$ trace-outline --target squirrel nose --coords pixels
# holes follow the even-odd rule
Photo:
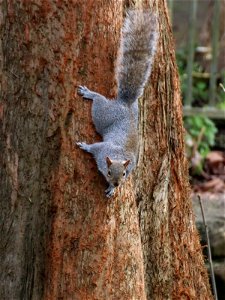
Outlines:
[[[115,185],[113,186],[118,187],[119,184],[117,182],[113,184]]]

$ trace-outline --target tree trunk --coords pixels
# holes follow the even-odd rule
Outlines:
[[[140,215],[140,223],[145,269],[145,280],[147,299],[212,299],[207,273],[205,268],[198,234],[196,229],[190,197],[190,188],[188,180],[188,168],[185,156],[184,141],[184,132],[182,120],[182,108],[178,74],[176,65],[173,40],[165,0],[149,1],[154,10],[158,11],[160,32],[159,44],[150,83],[141,102],[140,117],[140,133],[141,143],[138,169],[136,173],[137,179],[137,199]]]
[[[142,253],[132,179],[127,182],[125,188],[121,188],[113,200],[106,199],[104,195],[105,183],[97,171],[93,158],[73,145],[75,141],[93,142],[99,139],[94,129],[91,118],[91,103],[83,101],[75,92],[75,85],[84,84],[109,97],[115,96],[114,63],[116,59],[124,4],[128,5],[129,1],[37,1],[10,1],[2,0],[1,7],[0,28],[1,32],[0,57],[1,68],[0,141],[1,164],[0,173],[0,216],[2,232],[0,256],[0,299],[23,299],[145,299]],[[155,0],[150,3],[159,12],[160,28],[160,39],[158,53],[150,86],[146,92],[140,114],[141,149],[137,177],[141,228],[145,265],[148,299],[211,299],[206,273],[203,264],[201,249],[195,227],[189,197],[188,175],[184,152],[182,118],[179,86],[170,28],[164,0]]]
[[[92,142],[98,139],[91,121],[91,103],[84,101],[76,95],[75,88],[78,84],[84,84],[110,97],[115,95],[114,64],[117,53],[123,9],[123,1],[10,1],[2,0],[1,5],[1,70],[2,94],[0,108],[1,159],[0,178],[0,195],[1,201],[0,214],[2,237],[0,257],[1,261],[0,299],[7,299],[145,299],[142,251],[138,223],[138,217],[132,182],[128,181],[125,188],[121,189],[113,200],[108,200],[104,194],[106,184],[98,173],[93,158],[74,145],[75,141],[83,141]]]

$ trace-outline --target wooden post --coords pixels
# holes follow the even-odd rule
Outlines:
[[[171,25],[173,22],[173,12],[174,4],[174,0],[168,0],[169,12],[170,13]]]
[[[214,3],[213,15],[212,26],[212,58],[210,75],[210,94],[209,92],[210,98],[209,103],[211,106],[215,105],[216,99],[216,89],[217,71],[218,53],[219,53],[218,49],[219,45],[219,34],[220,6],[220,0],[215,0]]]
[[[205,216],[204,209],[201,199],[201,198],[198,194],[198,198],[201,210],[203,222],[205,228],[207,244],[208,259],[210,267],[210,271],[212,284],[213,291],[215,299],[216,300],[218,300],[216,284],[214,271],[212,259],[211,248],[210,244],[209,231],[208,226],[206,222]]]
[[[191,9],[189,24],[189,36],[188,55],[187,74],[187,87],[185,101],[185,105],[190,106],[191,106],[192,100],[192,86],[193,82],[192,77],[193,66],[194,56],[195,31],[196,25],[197,2],[197,0],[193,0],[191,3],[192,6]]]

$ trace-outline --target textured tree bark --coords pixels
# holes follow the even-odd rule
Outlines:
[[[98,139],[92,124],[90,111],[91,103],[83,101],[75,92],[75,85],[84,84],[111,98],[115,95],[115,83],[112,79],[122,21],[123,6],[135,1],[40,1],[10,1],[2,0],[0,4],[1,55],[0,144],[1,161],[0,174],[0,220],[2,229],[0,255],[0,299],[7,299],[145,299],[141,245],[132,180],[126,183],[126,188],[120,189],[114,200],[107,200],[104,195],[105,183],[97,171],[93,158],[73,145],[76,140],[92,142]],[[188,175],[184,152],[182,118],[179,86],[171,34],[164,0],[153,0],[150,5],[159,12],[160,26],[160,39],[158,53],[150,86],[146,92],[140,115],[141,148],[137,180],[139,207],[148,299],[211,299],[199,241],[195,228],[189,197]]]
[[[145,280],[147,299],[212,299],[207,273],[205,268],[198,234],[195,225],[193,212],[190,199],[190,189],[188,179],[188,168],[184,153],[184,131],[182,123],[182,108],[178,74],[175,59],[173,39],[169,22],[166,1],[162,0],[155,0],[148,3],[159,15],[159,25],[160,35],[158,48],[150,83],[141,102],[140,117],[140,136],[141,142],[138,169],[136,173],[137,189],[137,200],[139,207],[140,221],[145,269]]]
[[[105,183],[97,171],[93,158],[74,146],[74,141],[85,140],[92,143],[98,139],[91,121],[91,103],[83,101],[75,92],[75,85],[84,84],[109,97],[115,95],[115,83],[112,79],[122,21],[123,9],[123,1],[37,1],[9,1],[1,0],[1,79],[2,91],[0,107],[1,160],[0,177],[0,216],[2,232],[0,259],[1,268],[0,277],[0,299],[145,299],[144,285],[143,262],[137,212],[132,181],[127,182],[126,188],[121,189],[113,200],[106,199],[104,195]]]

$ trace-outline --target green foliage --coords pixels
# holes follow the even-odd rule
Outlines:
[[[193,116],[189,117],[185,117],[184,122],[185,127],[187,132],[186,135],[186,141],[187,153],[192,162],[192,166],[195,171],[193,172],[198,174],[202,172],[204,159],[210,151],[210,147],[214,145],[215,141],[215,136],[217,129],[214,123],[209,118],[200,116]]]
[[[186,74],[187,68],[187,55],[186,50],[182,49],[181,49],[177,51],[176,56],[177,63],[180,77],[181,81],[181,89],[183,97],[184,99],[187,89],[187,72]],[[195,78],[193,75],[193,99],[203,101],[204,103],[207,101],[209,92],[208,89],[208,85],[205,79],[203,78]],[[201,65],[194,61],[193,66],[193,74],[197,74],[195,73],[201,74],[203,71]]]
[[[186,75],[187,61],[187,54],[185,50],[178,50],[176,53],[176,59],[179,73],[180,77],[181,89],[183,95],[183,97],[186,92],[187,87],[186,85],[187,73]]]
[[[204,71],[202,67],[199,62],[194,62],[193,65],[193,102],[194,106],[200,106],[200,107],[208,104],[209,100],[209,77],[205,76],[202,75],[204,75]],[[187,72],[186,74],[187,66],[187,52],[185,49],[181,49],[176,52],[176,58],[180,77],[181,83],[181,88],[183,99],[184,99],[187,89]],[[225,94],[223,90],[218,86],[216,90],[217,107],[223,109],[225,109]],[[221,78],[223,78],[223,85],[225,82],[225,73],[221,74]]]
[[[223,110],[225,110],[225,94],[224,90],[220,87],[218,94],[218,102],[217,107]],[[221,82],[224,87],[225,85],[225,73],[224,71],[222,78],[223,76],[223,82]]]
[[[214,144],[215,140],[215,136],[217,129],[214,122],[207,117],[195,116],[189,117],[184,117],[184,125],[186,129],[186,134],[185,138],[187,154],[191,162],[192,168],[192,172],[199,174],[203,171],[203,166],[204,160],[207,155]],[[192,93],[193,97],[193,101],[192,105],[195,106],[202,107],[209,104],[209,89],[210,81],[209,74],[205,73],[200,63],[195,61],[193,64],[193,88]],[[187,89],[187,49],[181,49],[176,52],[176,56],[177,62],[180,78],[182,95],[184,100]],[[225,109],[225,94],[222,88],[218,85],[216,92],[217,107],[221,109]],[[225,85],[225,73],[221,74],[220,81],[222,78],[222,84]]]
[[[184,120],[185,127],[188,133],[196,143],[199,139],[198,147],[198,151],[201,155],[204,159],[210,150],[210,146],[213,146],[215,142],[215,135],[217,131],[217,129],[213,121],[211,121],[208,117],[196,116],[192,116],[190,117],[186,117]]]
[[[218,108],[222,109],[220,110],[225,110],[225,100],[218,103]]]
[[[207,84],[205,81],[201,80],[198,81],[197,80],[193,86],[193,99],[199,100],[203,100],[204,103],[207,103],[209,93],[208,89]]]

